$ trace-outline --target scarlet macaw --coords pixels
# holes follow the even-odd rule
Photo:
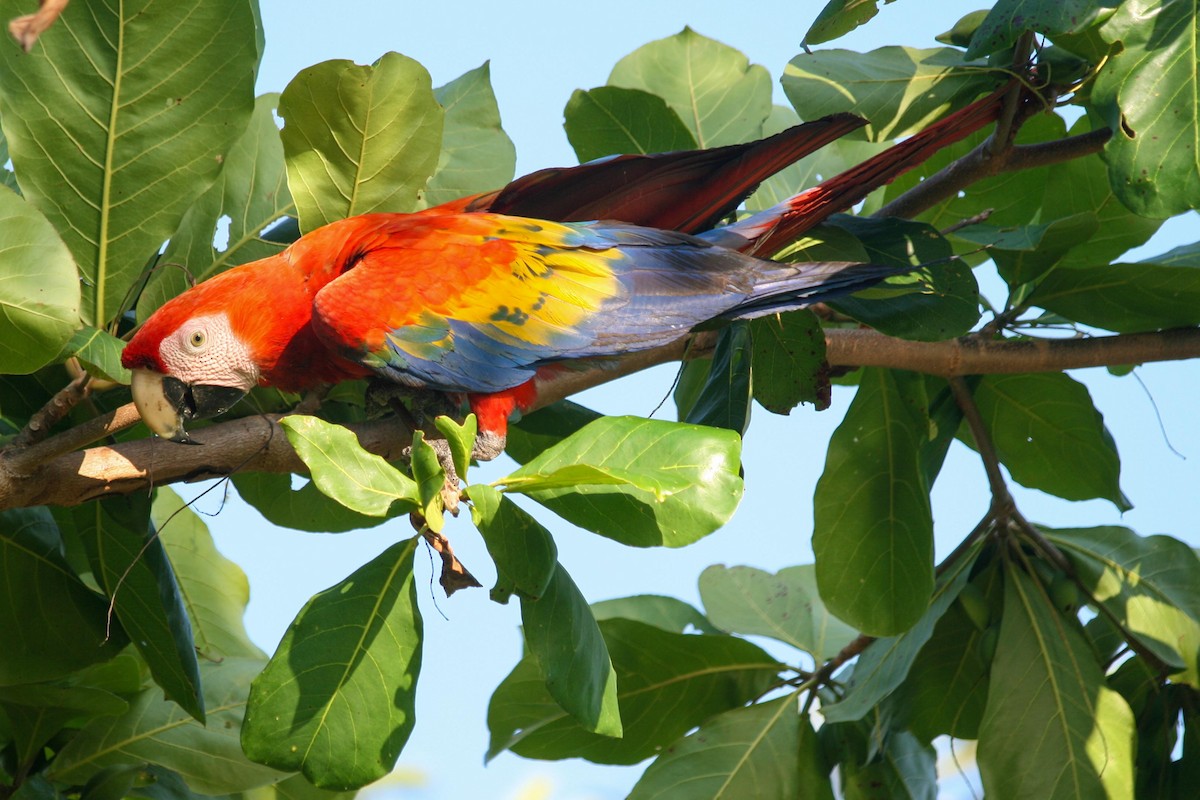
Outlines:
[[[186,443],[183,421],[221,414],[256,384],[298,392],[373,374],[405,386],[464,398],[479,420],[478,456],[493,457],[503,448],[509,416],[536,403],[538,377],[580,360],[610,358],[677,340],[701,324],[778,313],[868,286],[898,269],[848,262],[783,264],[747,254],[773,253],[834,211],[849,207],[902,172],[995,119],[1002,100],[999,92],[973,104],[874,158],[781,204],[724,227],[712,228],[766,177],[863,122],[852,115],[836,115],[752,144],[655,156],[627,156],[564,170],[548,170],[517,180],[503,190],[411,214],[370,214],[338,221],[307,233],[280,254],[223,272],[169,301],[146,321],[124,350],[121,362],[133,371],[132,394],[144,421],[159,436]]]

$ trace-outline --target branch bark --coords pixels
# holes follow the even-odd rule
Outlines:
[[[185,446],[153,438],[77,450],[138,422],[136,410],[129,405],[25,449],[10,448],[0,454],[0,510],[46,504],[70,506],[107,496],[150,490],[153,486],[227,475],[237,471],[301,472],[305,469],[273,416],[248,417],[209,426],[193,433],[202,446]],[[883,366],[943,376],[1054,371],[1076,368],[1200,358],[1200,329],[1190,328],[1159,332],[1058,340],[983,340],[973,337],[933,343],[904,341],[866,330],[832,329],[826,331],[828,362],[839,367]],[[716,340],[712,332],[684,340],[585,370],[559,372],[539,385],[539,408],[579,392],[654,365],[709,355]],[[366,449],[394,461],[411,442],[409,430],[394,420],[384,419],[351,426]]]

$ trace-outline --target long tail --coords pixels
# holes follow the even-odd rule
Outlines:
[[[743,252],[770,256],[834,213],[848,209],[905,172],[919,165],[942,149],[963,139],[997,119],[1011,87],[1006,86],[948,116],[920,132],[850,169],[770,208],[727,226],[703,233],[702,237],[716,244]]]
[[[864,119],[844,112],[806,123],[759,141],[708,149],[657,154],[615,156],[574,167],[545,169],[520,178],[499,191],[460,202],[463,211],[483,211],[559,221],[615,220],[648,227],[694,233],[709,229],[733,211],[763,180],[823,146],[866,124]]]

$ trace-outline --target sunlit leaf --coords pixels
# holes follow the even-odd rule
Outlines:
[[[566,133],[581,163],[612,154],[641,153],[658,153],[694,149],[697,141],[677,114],[662,98],[643,90],[606,86],[587,91],[575,90],[564,111]]]
[[[879,10],[879,0],[829,0],[811,25],[803,39],[805,45],[819,44],[836,39],[865,24],[877,15]],[[895,0],[884,0],[887,4]]]
[[[354,512],[321,491],[313,481],[307,479],[299,489],[294,489],[292,475],[272,473],[236,473],[231,480],[242,499],[259,511],[269,523],[283,527],[306,531],[336,533],[367,528],[381,524],[399,512],[393,511],[384,516],[373,516]]]

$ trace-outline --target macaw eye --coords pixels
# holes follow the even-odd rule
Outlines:
[[[191,348],[195,350],[201,349],[206,343],[207,339],[205,331],[201,329],[197,329],[192,331],[188,338],[188,342]]]

